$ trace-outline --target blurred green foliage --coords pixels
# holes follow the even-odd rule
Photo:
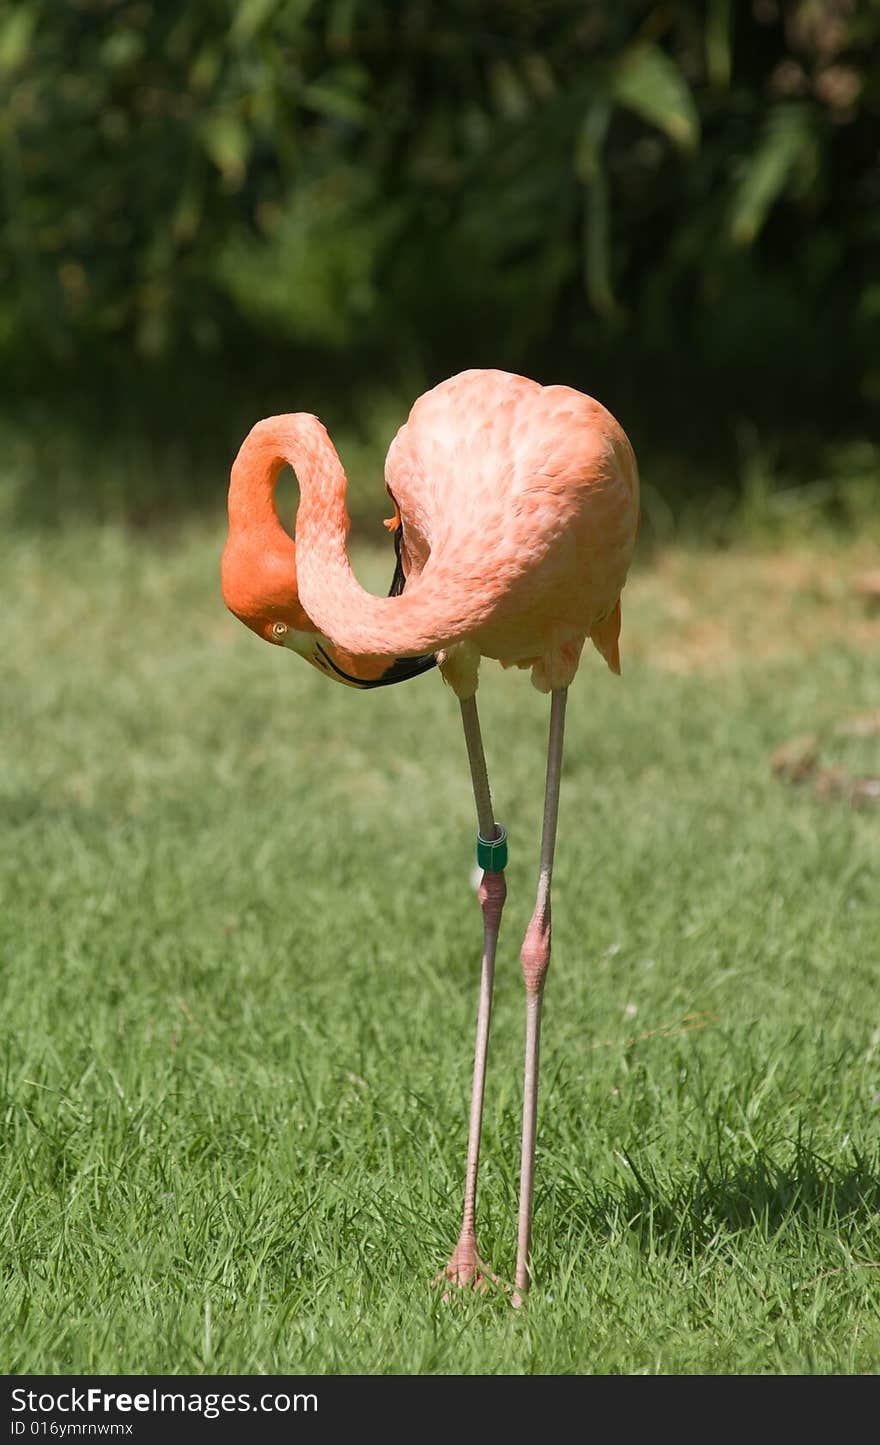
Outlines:
[[[278,358],[337,389],[385,378],[408,393],[459,365],[497,364],[592,385],[600,363],[613,401],[629,396],[684,425],[697,386],[749,417],[770,404],[778,416],[852,418],[880,399],[880,166],[880,4],[875,0],[683,0],[445,0],[208,0],[182,6],[135,0],[0,0],[0,354],[9,387],[56,370],[94,388],[131,366],[187,381],[194,369],[251,377],[277,373]]]

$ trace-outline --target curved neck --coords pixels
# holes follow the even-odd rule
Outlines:
[[[253,427],[240,448],[231,470],[228,504],[230,529],[239,532],[257,530],[275,533],[284,531],[278,518],[275,502],[275,489],[280,472],[287,463],[293,468],[300,483],[303,500],[312,491],[313,479],[320,468],[329,466],[331,473],[329,490],[339,497],[339,524],[345,536],[349,525],[344,498],[346,482],[343,470],[329,437],[317,418],[304,413],[269,417],[259,422]]]
[[[283,531],[274,506],[274,488],[283,464],[291,465],[299,481],[300,499],[296,520],[296,570],[299,601],[313,626],[351,654],[363,657],[399,657],[433,651],[451,641],[438,618],[434,588],[417,578],[400,597],[377,597],[364,590],[352,572],[346,547],[350,521],[345,503],[346,479],[339,457],[322,423],[312,414],[299,413],[268,418],[255,425],[242,447],[233,466],[229,496],[230,525],[237,530]]]

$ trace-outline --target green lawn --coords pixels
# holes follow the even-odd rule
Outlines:
[[[223,611],[218,592],[219,531],[191,528],[176,538],[92,529],[4,543],[2,1020],[3,1146],[0,1162],[0,1367],[10,1372],[860,1372],[880,1369],[880,813],[775,778],[769,758],[792,735],[824,729],[828,766],[880,774],[880,738],[834,736],[839,721],[880,708],[879,625],[849,593],[848,573],[869,559],[839,549],[774,558],[673,552],[644,567],[625,595],[622,681],[589,653],[571,695],[554,904],[554,953],[546,1000],[532,1298],[517,1312],[499,1295],[441,1300],[428,1284],[455,1244],[462,1186],[480,933],[479,909],[469,884],[475,823],[456,703],[435,675],[369,695],[330,685],[296,658],[260,644]],[[524,1003],[517,949],[533,906],[548,705],[521,675],[486,666],[480,698],[496,805],[511,834],[510,890],[500,949],[479,1207],[481,1252],[503,1277],[513,1274]],[[391,552],[361,567],[377,590],[391,576]]]

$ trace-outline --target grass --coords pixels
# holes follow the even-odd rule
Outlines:
[[[812,729],[834,739],[835,765],[880,773],[880,740],[835,733],[839,720],[878,708],[877,624],[848,589],[849,573],[877,557],[830,545],[769,554],[666,551],[634,578],[625,598],[623,682],[586,657],[570,705],[545,1031],[532,1298],[519,1313],[497,1296],[442,1300],[427,1285],[454,1245],[461,1197],[480,920],[468,882],[475,825],[455,701],[435,677],[364,697],[328,684],[294,658],[261,646],[222,611],[216,583],[220,533],[188,527],[165,538],[95,527],[6,539],[3,722],[2,1090],[0,1363],[7,1372],[860,1372],[880,1369],[880,1072],[878,814],[774,778],[769,757],[785,739]],[[495,796],[512,841],[488,1088],[479,1215],[481,1252],[508,1279],[514,1258],[523,1008],[517,949],[533,903],[548,707],[521,676],[486,667],[480,698]],[[361,571],[378,589],[391,563],[365,554]]]

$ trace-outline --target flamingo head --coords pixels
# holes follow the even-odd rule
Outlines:
[[[436,664],[436,656],[393,658],[358,657],[345,651],[317,630],[300,604],[296,581],[295,543],[289,538],[277,539],[272,546],[254,550],[230,534],[222,559],[221,580],[223,598],[229,610],[253,632],[267,642],[297,653],[332,680],[361,689],[369,689],[402,681],[426,671]]]

